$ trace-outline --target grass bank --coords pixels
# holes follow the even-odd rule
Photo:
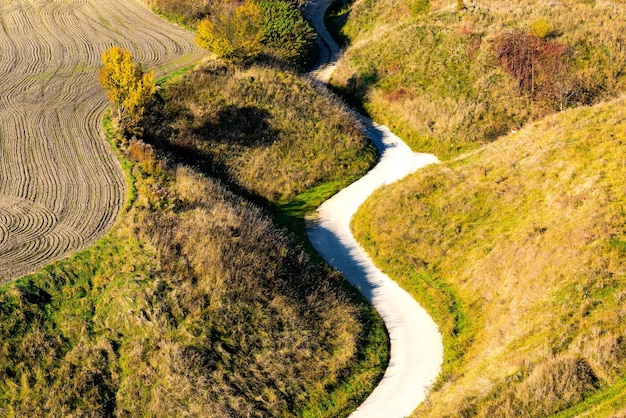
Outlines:
[[[246,183],[223,164],[213,165],[221,156],[190,153],[173,140],[147,142],[112,138],[125,156],[122,162],[130,184],[126,208],[114,228],[93,247],[0,288],[0,408],[7,416],[70,415],[111,416],[198,416],[245,416],[259,414],[270,416],[335,416],[349,412],[370,392],[386,367],[388,345],[382,323],[369,306],[336,274],[312,259],[291,234],[276,226],[267,209],[232,192],[226,183],[249,196],[284,196],[274,189],[264,191],[265,181]],[[245,120],[231,102],[224,119],[201,119],[212,122],[211,139],[217,143],[248,139],[238,128]],[[345,170],[346,163],[333,153],[345,138],[319,120],[316,129],[326,131],[332,139],[325,156],[330,172]],[[314,114],[313,104],[332,108],[332,102],[317,101],[311,88],[309,103],[293,104],[292,113]],[[351,140],[363,162],[356,171],[369,167],[368,144],[358,135]],[[301,183],[321,187],[326,181],[339,186],[328,174]],[[283,141],[281,151],[302,142],[291,143],[279,124],[274,130]],[[247,77],[239,80],[242,91],[264,88]],[[216,103],[184,101],[191,113]],[[221,83],[202,87],[202,95],[220,95]],[[247,153],[245,140],[224,151],[239,155]],[[172,133],[184,127],[169,119],[163,128]],[[299,184],[291,189],[302,195],[308,188]],[[283,169],[279,158],[272,160],[278,173]],[[259,144],[247,144],[253,156]],[[262,115],[274,112],[268,103]],[[210,176],[213,167],[221,180]],[[279,83],[271,86],[275,91],[284,87]],[[289,198],[283,197],[280,204],[289,204]],[[339,118],[347,127],[353,122]]]
[[[624,20],[614,18],[626,14],[626,5],[619,1],[593,2],[571,0],[558,3],[543,3],[520,1],[505,4],[481,1],[451,3],[434,0],[383,0],[376,2],[357,0],[331,10],[330,21],[348,45],[331,80],[332,85],[376,120],[386,125],[417,151],[434,153],[443,159],[477,148],[516,128],[565,108],[598,102],[617,95],[626,88],[624,67],[626,60],[624,38],[620,35],[626,29]]]
[[[606,403],[604,411],[615,409],[624,395],[622,379],[626,372],[626,355],[623,298],[626,293],[626,189],[626,125],[624,117],[624,98],[610,103],[560,113],[447,163],[429,167],[406,180],[379,190],[357,213],[353,225],[356,236],[380,266],[425,305],[441,328],[447,355],[443,374],[427,401],[417,412],[417,416],[444,416],[450,414],[474,416],[548,416],[580,403],[578,411],[593,410],[596,401]]]

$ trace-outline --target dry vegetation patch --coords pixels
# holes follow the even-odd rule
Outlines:
[[[623,99],[609,103],[561,113],[447,164],[429,168],[396,185],[387,187],[366,203],[353,221],[356,235],[379,264],[428,307],[444,333],[447,360],[442,378],[418,415],[441,416],[457,413],[474,416],[544,416],[560,411],[617,382],[626,371],[625,327],[623,301],[626,290],[626,135]]]
[[[0,287],[0,412],[9,416],[292,416],[296,415],[331,416],[347,413],[364,398],[382,374],[388,348],[383,326],[370,307],[345,285],[339,274],[309,260],[307,252],[295,243],[295,238],[276,226],[265,210],[229,190],[222,181],[209,177],[213,169],[244,193],[283,203],[313,186],[330,184],[330,192],[368,168],[376,156],[351,117],[334,100],[320,96],[313,86],[290,73],[257,68],[241,72],[217,65],[216,72],[192,72],[164,88],[143,131],[152,142],[134,138],[115,138],[115,145],[124,149],[122,161],[131,184],[127,205],[112,231],[88,249]],[[0,220],[21,216],[20,225],[43,218],[40,234],[55,220],[54,215],[14,198],[6,208],[0,204]],[[257,157],[256,149],[279,141],[280,153],[274,150]],[[10,239],[11,229],[0,227],[0,244]],[[300,149],[314,157],[317,164],[311,170]],[[297,174],[300,184],[274,181]],[[230,157],[242,167],[227,169]],[[192,137],[162,135],[203,133]],[[271,141],[259,133],[272,131]],[[313,123],[301,115],[316,115]]]
[[[366,356],[359,347],[373,327],[384,336],[380,323],[365,323],[372,318],[371,308],[363,301],[356,303],[338,274],[310,261],[308,255],[258,207],[228,190],[222,183],[185,165],[176,165],[163,159],[163,151],[136,139],[129,142],[125,154],[135,162],[127,166],[136,196],[109,234],[92,247],[62,261],[56,262],[39,272],[0,287],[0,411],[9,416],[73,415],[95,416],[294,416],[315,408],[335,390],[356,376],[359,385],[351,392],[344,391],[326,405],[327,417],[351,409],[375,382],[379,374],[353,374]],[[375,352],[387,350],[384,338],[366,348]]]
[[[204,54],[193,44],[193,36],[161,20],[134,1],[66,1],[60,2],[11,0],[0,2],[0,76],[3,81],[0,90],[0,281],[5,281],[27,273],[92,243],[111,227],[124,200],[125,187],[119,164],[101,137],[101,121],[106,99],[98,84],[96,75],[102,51],[113,44],[124,46],[148,67],[163,71],[182,67],[193,63]]]
[[[459,10],[448,2],[430,1],[430,9],[415,16],[410,9],[416,2],[393,0],[374,2],[357,0],[342,14],[349,17],[341,32],[349,44],[331,81],[333,85],[359,103],[378,121],[387,125],[417,151],[433,152],[441,158],[458,154],[492,141],[509,130],[562,109],[616,97],[625,88],[624,65],[626,61],[624,39],[625,21],[617,17],[626,14],[626,4],[618,1],[595,2],[581,1],[543,2],[465,2],[466,8]],[[501,46],[507,42],[514,46],[508,60],[503,59]]]
[[[165,196],[174,203],[169,210],[152,211],[153,197],[139,193],[137,203],[110,238],[74,258],[49,267],[2,290],[3,321],[2,406],[7,413],[19,415],[63,414],[88,414],[94,416],[180,415],[249,416],[257,414],[280,416],[305,404],[315,382],[332,385],[353,358],[360,329],[354,310],[337,284],[338,277],[310,264],[305,254],[281,234],[259,210],[224,190],[222,186],[184,167],[160,177]]]
[[[181,154],[199,158],[205,170],[220,174],[230,182],[274,204],[287,202],[306,190],[323,183],[348,184],[363,174],[375,162],[376,154],[355,118],[350,115],[337,100],[318,89],[310,82],[290,72],[263,67],[253,67],[243,70],[236,70],[215,62],[200,71],[193,72],[169,83],[162,93],[163,102],[155,104],[147,116],[146,137],[151,141],[164,144]]]

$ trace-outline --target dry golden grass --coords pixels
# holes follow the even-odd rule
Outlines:
[[[145,416],[292,416],[315,406],[352,375],[356,363],[361,361],[359,349],[365,330],[361,322],[369,310],[364,301],[356,305],[338,275],[310,261],[307,254],[259,208],[231,192],[220,183],[188,167],[164,162],[160,151],[134,139],[126,152],[139,160],[129,166],[136,190],[134,201],[108,236],[94,247],[0,288],[0,411],[7,416]],[[349,408],[356,400],[349,394],[337,408]],[[367,389],[378,377],[358,375]]]
[[[478,1],[466,2],[467,8],[459,12],[451,2],[432,1],[430,13],[414,17],[410,12],[411,1],[387,0],[376,2],[357,0],[349,10],[349,17],[343,31],[350,43],[341,59],[331,82],[336,88],[361,102],[365,110],[380,122],[387,125],[417,151],[433,152],[441,158],[452,156],[490,142],[509,130],[558,110],[564,101],[521,94],[518,83],[497,65],[493,50],[493,41],[512,28],[531,33],[533,24],[543,18],[553,29],[547,41],[568,45],[572,50],[571,82],[575,81],[578,98],[567,96],[569,106],[614,97],[626,88],[625,69],[625,42],[622,34],[626,29],[624,20],[615,18],[626,13],[626,3],[613,1],[598,2],[578,1],[540,2],[492,2]],[[561,93],[572,86],[552,84]]]
[[[380,264],[434,314],[444,334],[447,357],[444,374],[427,403],[418,410],[418,415],[534,416],[554,414],[617,382],[626,371],[626,332],[623,303],[626,292],[626,135],[625,99],[605,104],[569,111],[551,117],[446,164],[431,167],[394,186],[387,187],[366,203],[353,222],[356,235]]]
[[[382,327],[367,304],[347,289],[338,274],[309,260],[307,253],[259,207],[228,190],[223,183],[177,162],[183,160],[206,170],[205,159],[194,160],[184,149],[124,139],[125,154],[133,163],[121,159],[131,182],[126,207],[114,229],[92,247],[36,273],[0,287],[0,416],[243,416],[330,416],[347,412],[365,396],[380,376],[387,348]],[[290,119],[268,118],[285,154],[273,157],[269,180],[238,182],[246,172],[222,171],[233,182],[256,187],[246,193],[286,198],[347,174],[358,175],[375,157],[352,119],[335,103],[319,96],[312,86],[288,73],[259,69],[228,84],[232,100],[240,93],[245,104],[258,105],[267,94],[288,97]],[[218,125],[219,141],[257,139],[237,125],[256,122],[246,120],[246,108],[229,107]],[[151,30],[139,35],[138,60],[151,66],[171,59],[171,50],[186,50],[170,38],[154,46],[143,39]],[[89,16],[100,16],[99,29],[109,24],[107,11],[94,10],[92,2],[72,1],[54,5],[54,13],[41,15],[57,18],[57,12],[74,12],[93,23]],[[42,224],[54,219],[33,205],[25,208],[13,199],[0,201],[0,222],[8,216],[30,214]],[[85,218],[90,222],[101,222],[101,232],[124,200],[117,189],[106,215]],[[124,20],[121,11],[151,22],[150,13],[118,2],[113,26]],[[69,131],[91,127],[103,102],[93,95],[98,103],[85,120],[60,126]],[[0,247],[15,236],[14,224],[0,223]],[[299,175],[300,184],[272,185],[277,176]],[[167,67],[176,69],[201,52],[193,50]],[[94,201],[77,186],[77,207]],[[280,104],[270,99],[260,114],[272,115]],[[318,118],[313,125],[303,125],[298,110]],[[311,171],[300,153],[312,153],[317,165]],[[81,67],[71,68],[89,78],[97,69]],[[13,1],[5,6],[21,17],[24,10]],[[187,99],[184,104],[196,110],[208,104]],[[219,93],[219,85],[203,86],[202,94]],[[104,176],[90,171],[94,181],[109,183]],[[374,344],[362,343],[373,334],[382,338]],[[243,142],[231,155],[255,145]],[[36,11],[46,11],[42,2],[31,2]],[[373,359],[373,371],[360,369]],[[4,185],[21,184],[19,176]],[[95,85],[75,83],[69,89]],[[302,95],[306,104],[301,107],[296,95]],[[301,159],[289,161],[290,151]],[[226,82],[231,74],[213,81]],[[96,47],[91,56],[100,59]],[[284,161],[290,171],[281,171]],[[267,84],[255,82],[257,75]],[[251,87],[252,97],[244,94]]]
[[[159,119],[146,133],[155,142],[117,138],[117,145],[124,147],[122,162],[132,184],[127,205],[115,228],[92,248],[0,288],[0,412],[9,416],[73,415],[86,416],[330,416],[349,412],[371,389],[383,371],[388,346],[382,325],[364,300],[356,297],[336,272],[309,260],[308,254],[259,207],[228,189],[223,182],[208,176],[212,162],[205,154],[192,152],[174,138],[149,135],[199,130],[214,135],[200,140],[213,141],[226,155],[253,155],[266,138],[256,136],[256,106],[280,144],[281,155],[271,155],[276,165],[265,169],[251,191],[236,171],[218,171],[248,194],[288,198],[312,185],[334,183],[334,175],[358,175],[375,157],[352,118],[332,98],[321,97],[311,85],[290,73],[261,69],[240,73],[217,65],[215,74],[190,73],[172,89],[164,88],[167,109],[180,111],[170,126]],[[284,175],[282,162],[294,173],[302,163],[299,184],[282,190],[270,181]],[[304,161],[288,156],[317,150],[318,171],[310,170]],[[288,109],[275,109],[284,104],[273,97],[287,97]],[[313,124],[299,114],[319,117]],[[330,121],[321,119],[327,112],[334,112]],[[348,164],[346,155],[361,160]],[[304,97],[304,103],[295,100],[298,93]],[[268,83],[254,83],[254,76]],[[189,114],[202,117],[186,120]]]
[[[263,67],[236,69],[217,63],[212,63],[200,71],[195,71],[168,84],[163,95],[166,101],[164,106],[154,108],[147,118],[146,136],[152,141],[167,143],[172,148],[194,157],[199,156],[204,169],[221,175],[231,182],[253,194],[273,203],[285,203],[306,190],[323,183],[336,182],[347,184],[365,172],[374,163],[376,155],[355,118],[345,110],[335,98],[323,95],[312,83],[290,72]]]

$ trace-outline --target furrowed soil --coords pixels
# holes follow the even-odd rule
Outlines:
[[[107,105],[105,95],[97,81],[97,73],[103,51],[114,44],[130,50],[136,61],[160,73],[184,67],[198,61],[205,54],[193,43],[193,34],[163,21],[137,2],[120,0],[46,1],[5,1],[0,2],[0,136],[0,283],[23,275],[91,244],[112,226],[125,199],[125,182],[118,162],[102,139],[101,126],[102,116]]]

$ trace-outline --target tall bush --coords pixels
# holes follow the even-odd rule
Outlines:
[[[259,3],[263,13],[263,28],[265,35],[264,43],[269,53],[292,64],[297,64],[299,59],[314,45],[315,33],[313,29],[303,17],[300,11],[295,8],[290,2],[281,0],[261,0]]]
[[[264,35],[262,10],[257,4],[251,2],[232,8],[225,4],[217,10],[214,15],[201,21],[198,25],[196,39],[199,46],[213,52],[221,58],[227,61],[239,64],[249,62],[259,55],[263,49],[263,43]]]
[[[114,46],[104,52],[102,56],[103,66],[99,72],[99,80],[116,112],[118,125],[123,130],[138,134],[139,127],[146,105],[156,91],[155,76],[154,72],[144,73],[141,64],[137,64],[133,61],[131,53],[127,50]]]

